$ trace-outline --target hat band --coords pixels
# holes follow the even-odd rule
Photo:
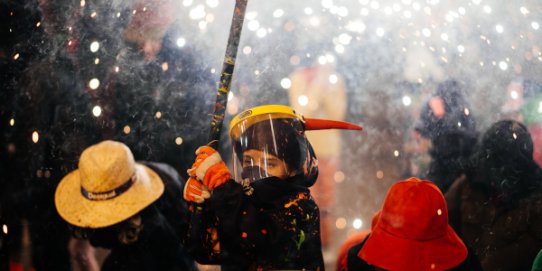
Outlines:
[[[103,192],[91,192],[87,191],[84,187],[81,186],[81,192],[84,197],[89,200],[96,201],[108,200],[116,197],[127,191],[135,182],[136,178],[136,177],[135,173],[132,177],[123,184],[115,189]]]

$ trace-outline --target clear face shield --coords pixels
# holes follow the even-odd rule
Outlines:
[[[275,177],[284,180],[297,175],[302,174],[306,177],[317,174],[316,161],[313,151],[304,134],[303,125],[299,119],[279,113],[268,113],[244,119],[231,128],[230,134],[234,151],[232,160],[233,166],[233,171],[236,181],[240,182],[247,181],[251,182],[270,177]]]

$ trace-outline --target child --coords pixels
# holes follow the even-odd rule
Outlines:
[[[200,225],[207,223],[203,219],[193,219],[190,224],[194,228],[213,229],[216,225],[219,244],[205,241],[212,239],[204,236],[209,232],[212,236],[213,230],[200,231],[203,235],[190,231],[198,235],[200,247],[213,246],[214,252],[197,256],[201,262],[214,257],[216,263],[222,264],[222,270],[249,270],[294,269],[325,270],[321,250],[319,210],[309,191],[309,187],[315,183],[317,176],[317,161],[312,148],[305,135],[305,130],[336,128],[362,130],[359,126],[347,123],[303,118],[290,107],[277,105],[268,105],[253,108],[242,112],[233,119],[230,126],[230,135],[233,146],[233,171],[234,179],[216,151],[208,146],[198,148],[196,162],[188,172],[191,177],[185,186],[184,196],[186,200],[194,202],[204,202],[203,209],[207,214],[213,213],[218,222],[214,225]],[[212,249],[196,248],[197,251],[211,251]],[[207,189],[213,193],[207,193]]]

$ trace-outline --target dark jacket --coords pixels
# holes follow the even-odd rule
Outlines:
[[[359,253],[363,247],[370,235],[370,233],[363,241],[357,244],[352,246],[348,251],[347,256],[347,267],[342,266],[338,271],[372,271],[376,270],[374,266],[370,265],[358,256]],[[474,254],[469,251],[469,253],[465,261],[456,267],[450,270],[452,271],[482,271],[480,264]]]
[[[310,194],[308,187],[304,183],[303,177],[297,176],[287,180],[282,180],[273,177],[252,182],[253,194],[246,196],[241,185],[231,180],[214,190],[212,196],[204,206],[206,212],[213,212],[219,223],[213,224],[211,220],[192,219],[190,237],[194,242],[190,244],[196,246],[192,249],[197,255],[197,260],[203,262],[212,262],[220,264],[223,270],[257,270],[290,269],[324,270],[323,256],[321,251],[319,209]],[[207,235],[193,230],[199,227],[205,229],[217,227],[220,246],[220,251],[213,251],[213,243]]]
[[[92,245],[110,248],[111,252],[105,260],[102,267],[103,271],[125,271],[176,270],[197,270],[194,260],[187,252],[181,241],[186,232],[187,226],[187,211],[186,204],[182,199],[182,184],[179,177],[173,168],[165,164],[145,162],[145,165],[149,167],[159,175],[165,185],[164,194],[155,202],[140,212],[143,226],[138,238],[134,243],[127,245],[119,243],[114,228],[123,223],[123,222],[97,231],[90,239]]]
[[[471,160],[463,176],[457,179],[445,195],[449,212],[449,222],[468,247],[473,249],[485,270],[528,270],[542,244],[542,193],[540,189],[542,184],[542,171],[533,160],[533,143],[528,129],[522,124],[518,122],[505,120],[494,123],[485,133]]]
[[[471,184],[464,175],[453,184],[445,195],[448,204],[449,218],[450,223],[468,247],[471,247],[478,257],[484,270],[530,270],[533,261],[542,245],[542,192],[538,191],[520,200],[515,205],[501,204],[489,194]]]

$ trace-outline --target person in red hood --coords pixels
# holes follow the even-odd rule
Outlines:
[[[437,186],[432,182],[412,177],[406,180],[398,182],[391,187],[384,201],[382,209],[375,215],[371,232],[361,243],[350,248],[348,255],[347,267],[341,270],[380,270],[407,271],[416,270],[420,271],[429,270],[482,270],[475,257],[469,253],[465,245],[448,223],[448,215],[446,203],[443,195]]]

